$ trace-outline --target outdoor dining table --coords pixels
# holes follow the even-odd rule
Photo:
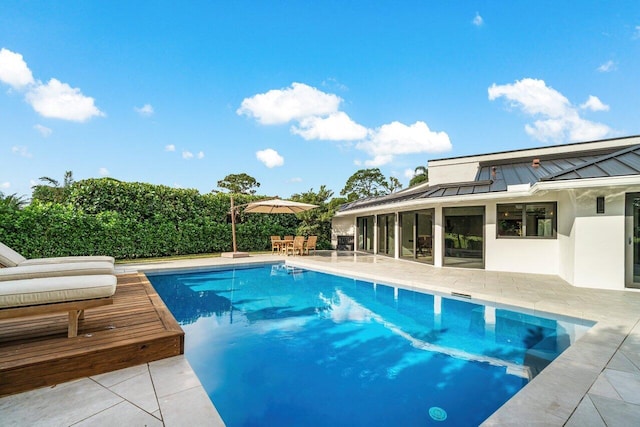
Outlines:
[[[278,240],[274,240],[273,242],[279,245],[280,245],[281,249],[284,253],[286,256],[288,253],[288,249],[289,247],[293,247],[294,239],[280,239]]]

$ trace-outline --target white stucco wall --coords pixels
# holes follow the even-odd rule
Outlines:
[[[479,165],[479,161],[462,162],[462,161],[454,163],[455,162],[440,161],[442,162],[430,162],[428,167],[429,179],[429,185],[432,186],[439,184],[446,183],[472,181],[474,180],[478,171]]]
[[[558,203],[558,219],[557,224],[559,251],[558,275],[563,279],[569,283],[574,283],[575,257],[575,218],[576,214],[575,195],[573,191],[559,192],[557,197]]]
[[[485,216],[485,269],[493,271],[503,271],[540,274],[558,274],[559,262],[559,244],[557,239],[498,238],[496,236],[496,227],[497,203],[486,203]],[[546,197],[535,201],[555,202],[555,199]],[[503,203],[512,203],[516,201],[506,201]]]
[[[625,191],[619,191],[605,196],[605,214],[596,214],[596,197],[606,195],[606,190],[597,189],[575,191],[576,216],[575,221],[575,250],[574,271],[572,285],[577,286],[620,290],[625,288],[625,232],[624,225]]]

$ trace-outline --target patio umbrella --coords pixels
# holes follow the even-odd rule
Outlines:
[[[246,205],[245,213],[286,214],[294,214],[317,208],[317,205],[291,201],[277,198],[254,202],[243,205],[234,206],[233,196],[231,196],[231,214],[232,226],[233,252],[221,254],[224,257],[228,257],[232,258],[249,256],[247,252],[237,252],[235,218],[235,211],[241,207]]]
[[[299,213],[319,207],[316,205],[310,204],[286,200],[276,198],[272,199],[249,203],[245,209],[245,213],[262,213],[271,214],[290,213],[294,214]]]

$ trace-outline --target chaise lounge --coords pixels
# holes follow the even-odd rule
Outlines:
[[[68,337],[76,337],[78,332],[78,321],[84,319],[84,310],[114,303],[112,297],[116,289],[117,279],[114,273],[114,261],[112,257],[59,257],[28,260],[0,242],[0,264],[9,268],[0,268],[0,320],[62,312],[68,312]]]
[[[117,279],[115,275],[86,275],[82,276],[68,276],[0,281],[0,320],[5,319],[63,312],[68,312],[68,337],[77,337],[78,321],[84,319],[84,310],[113,303],[112,297],[116,289]]]
[[[28,259],[23,256],[9,247],[0,242],[0,265],[7,267],[11,267],[32,265],[68,263],[85,262],[109,262],[114,265],[114,258],[109,256],[76,256],[60,257],[40,258]]]

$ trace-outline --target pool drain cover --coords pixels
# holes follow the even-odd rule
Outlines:
[[[447,414],[445,410],[439,407],[431,407],[429,410],[429,414],[432,419],[436,421],[442,421],[446,420],[447,416]]]

